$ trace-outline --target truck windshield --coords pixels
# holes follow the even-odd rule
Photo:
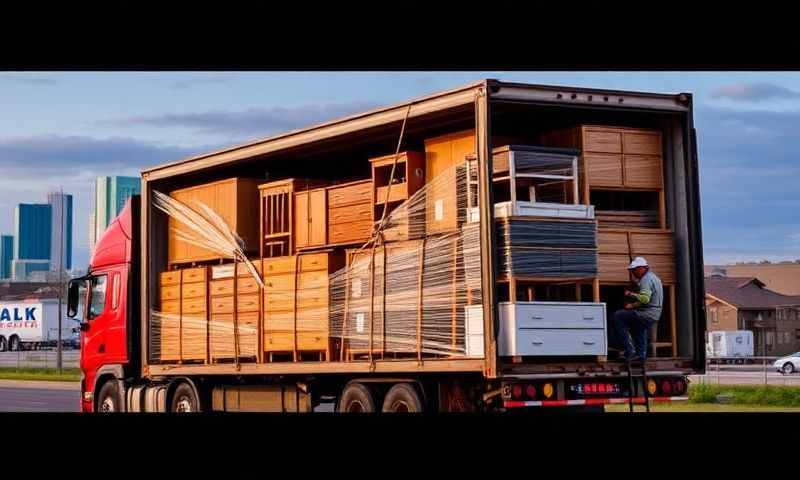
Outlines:
[[[91,289],[90,304],[87,318],[92,319],[100,315],[104,309],[106,298],[106,293],[107,275],[100,275],[91,277]]]

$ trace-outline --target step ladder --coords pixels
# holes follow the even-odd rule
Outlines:
[[[632,414],[634,405],[635,391],[634,393],[635,378],[641,378],[641,383],[645,402],[646,412],[650,412],[649,396],[647,386],[648,381],[646,365],[646,360],[639,359],[635,360],[626,360],[627,373],[629,389],[628,392],[628,398],[629,410]]]

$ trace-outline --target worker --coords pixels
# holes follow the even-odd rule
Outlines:
[[[644,361],[647,356],[647,343],[652,327],[660,318],[662,310],[663,294],[662,282],[658,276],[652,272],[646,260],[642,257],[636,257],[630,264],[628,269],[632,274],[638,286],[638,292],[627,288],[624,293],[626,298],[623,309],[617,311],[614,315],[615,330],[619,344],[624,345],[624,352],[620,357],[627,361],[640,360]]]

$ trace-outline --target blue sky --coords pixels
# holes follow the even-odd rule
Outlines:
[[[61,188],[75,195],[74,262],[80,268],[88,262],[87,220],[90,211],[94,177],[101,175],[136,175],[142,167],[172,161],[195,154],[443,90],[486,77],[509,81],[672,93],[686,91],[695,94],[700,166],[705,255],[708,263],[768,259],[775,261],[800,259],[800,190],[796,187],[800,176],[800,74],[771,72],[384,72],[205,72],[182,73],[110,72],[0,72],[0,172],[0,232],[11,233],[15,203],[45,201],[47,191]]]

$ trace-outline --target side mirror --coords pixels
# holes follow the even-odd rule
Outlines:
[[[74,318],[77,314],[80,301],[79,297],[81,284],[84,281],[81,279],[74,279],[69,282],[68,291],[68,295],[67,316],[70,318]]]

